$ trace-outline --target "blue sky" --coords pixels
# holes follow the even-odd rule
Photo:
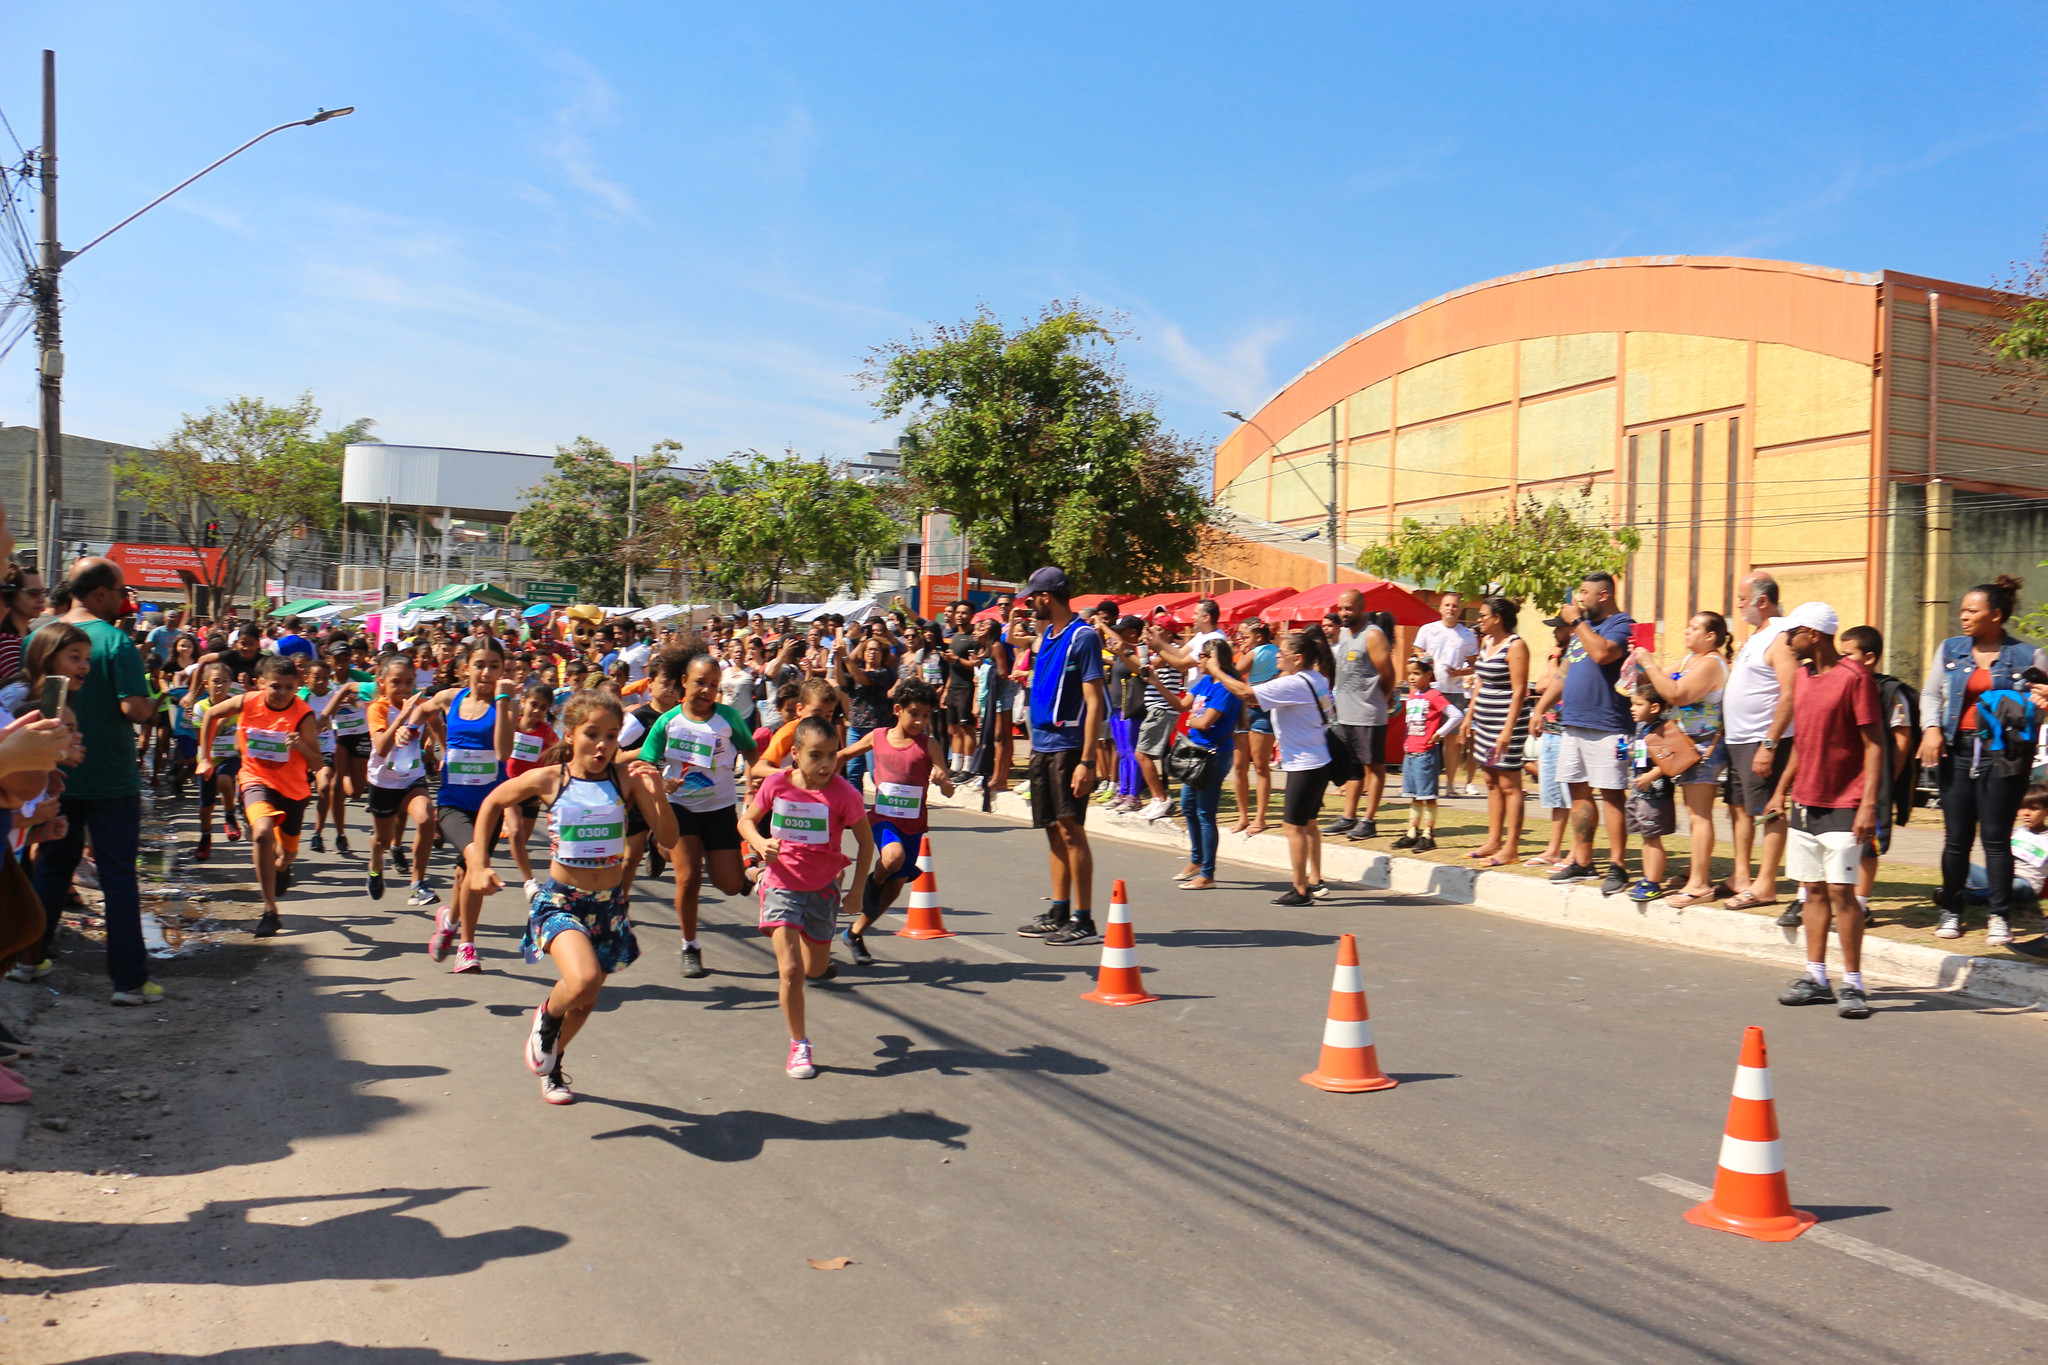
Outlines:
[[[1217,410],[1252,404],[1355,333],[1434,294],[1505,273],[1591,257],[1672,253],[1752,255],[1989,283],[2037,248],[2048,219],[2046,13],[2032,5],[755,4],[35,4],[0,0],[0,106],[24,143],[38,138],[37,48],[59,51],[64,239],[76,245],[252,133],[320,106],[357,105],[354,117],[277,135],[67,268],[68,431],[144,443],[229,395],[314,393],[334,422],[367,415],[389,441],[540,451],[584,433],[625,453],[674,436],[694,461],[753,446],[846,456],[888,442],[853,379],[869,347],[986,304],[1012,320],[1065,296],[1128,315],[1128,371],[1183,434],[1215,440],[1230,427]],[[33,421],[33,372],[26,342],[0,362],[0,422]]]

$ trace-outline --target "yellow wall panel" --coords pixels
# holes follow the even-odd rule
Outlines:
[[[1873,376],[1869,366],[1777,343],[1760,343],[1757,348],[1755,442],[1759,448],[1868,430],[1870,426]]]
[[[1356,436],[1381,432],[1389,429],[1393,380],[1382,381],[1349,397],[1349,435]]]
[[[1326,517],[1330,490],[1330,475],[1327,454],[1312,454],[1277,460],[1270,481],[1270,520],[1281,522],[1310,517]]]
[[[1504,409],[1419,429],[1401,428],[1394,457],[1396,498],[1403,503],[1413,500],[1479,493],[1508,484],[1511,414]]]
[[[1268,519],[1268,503],[1270,456],[1261,455],[1240,472],[1225,488],[1220,499],[1223,505],[1241,514],[1261,519]]]
[[[1388,490],[1390,437],[1384,435],[1352,442],[1348,445],[1344,487],[1346,507],[1353,509],[1385,505]]]
[[[1788,610],[1807,601],[1823,601],[1835,608],[1842,628],[1865,623],[1867,572],[1862,561],[1846,565],[1816,566],[1812,568],[1780,568],[1758,559],[1757,567],[1767,569],[1779,584],[1781,604]]]
[[[1511,398],[1515,343],[1502,343],[1455,354],[1414,367],[1398,375],[1399,420],[1403,425],[1505,402]]]
[[[1861,440],[1819,449],[1806,449],[1780,456],[1759,456],[1754,462],[1753,519],[1750,559],[1760,565],[1862,558],[1867,554],[1868,510],[1868,442]],[[1781,597],[1787,607],[1795,600]],[[1860,587],[1855,602],[1862,602]]]
[[[1612,377],[1616,374],[1618,333],[1584,333],[1524,340],[1520,343],[1520,395],[1526,397]]]
[[[1610,471],[1615,467],[1615,391],[1609,388],[1587,391],[1537,403],[1525,403],[1520,410],[1520,430],[1518,450],[1518,477],[1523,482],[1536,482],[1591,472]]]
[[[1331,413],[1327,409],[1314,415],[1279,441],[1278,449],[1281,454],[1288,454],[1306,449],[1325,446],[1330,443]]]
[[[1631,425],[1744,404],[1746,396],[1747,343],[1733,339],[1669,333],[1630,332],[1627,339],[1626,422]]]
[[[1363,514],[1354,513],[1345,519],[1343,534],[1347,545],[1363,547],[1381,543],[1388,538],[1389,528],[1384,509],[1375,509]]]

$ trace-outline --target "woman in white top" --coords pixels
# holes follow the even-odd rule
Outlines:
[[[1336,664],[1324,632],[1311,629],[1292,633],[1279,645],[1279,676],[1255,685],[1226,674],[1211,659],[1208,674],[1238,697],[1267,711],[1273,722],[1281,770],[1286,774],[1282,820],[1289,848],[1293,879],[1292,889],[1273,900],[1280,906],[1304,906],[1328,894],[1322,883],[1320,862],[1322,837],[1319,821],[1323,798],[1331,779],[1327,729],[1335,710],[1331,686]]]
[[[1667,713],[1693,741],[1702,761],[1675,780],[1689,815],[1690,858],[1687,882],[1669,901],[1680,907],[1711,898],[1714,890],[1710,867],[1715,838],[1714,805],[1728,751],[1724,739],[1723,697],[1728,674],[1725,656],[1732,637],[1725,616],[1706,610],[1689,619],[1684,638],[1688,653],[1675,670],[1664,671],[1646,649],[1635,650],[1636,661],[1665,704]]]

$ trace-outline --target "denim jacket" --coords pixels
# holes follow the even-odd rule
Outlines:
[[[1968,680],[1977,666],[1973,660],[1973,641],[1967,635],[1946,638],[1938,649],[1922,690],[1921,711],[1923,727],[1938,722],[1945,742],[1953,744],[1961,717]],[[2007,634],[2003,636],[1999,654],[1990,666],[1992,689],[2021,688],[2020,673],[2033,666],[2048,670],[2048,654]]]

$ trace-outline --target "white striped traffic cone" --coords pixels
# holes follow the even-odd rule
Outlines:
[[[1159,998],[1144,991],[1135,948],[1134,931],[1128,910],[1125,882],[1118,878],[1113,884],[1107,929],[1104,940],[1096,989],[1081,995],[1082,1000],[1117,1006],[1154,1002]]]
[[[1300,1078],[1306,1083],[1326,1091],[1352,1093],[1392,1088],[1399,1083],[1379,1070],[1354,935],[1343,934],[1340,942],[1318,1068]]]
[[[918,939],[929,939],[956,936],[944,926],[929,835],[925,835],[921,841],[918,865],[920,872],[911,889],[904,928],[896,931],[896,935]]]
[[[1763,1032],[1759,1026],[1749,1026],[1745,1032],[1711,1198],[1684,1213],[1688,1222],[1766,1241],[1791,1241],[1817,1222],[1815,1215],[1790,1205]]]

